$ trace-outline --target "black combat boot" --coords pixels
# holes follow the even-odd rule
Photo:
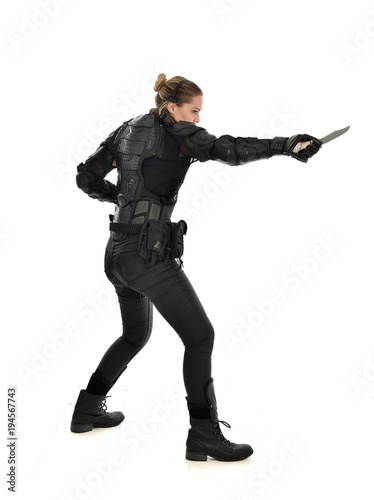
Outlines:
[[[218,420],[217,407],[213,381],[212,377],[208,383],[206,389],[207,405],[196,405],[187,399],[187,404],[190,415],[190,427],[186,444],[186,459],[194,461],[207,461],[207,455],[221,461],[237,461],[245,459],[252,455],[253,451],[250,445],[232,443],[224,437],[220,428],[219,422],[230,428],[230,425],[225,422]]]
[[[113,427],[119,425],[125,418],[123,414],[118,411],[110,413],[106,411],[107,407],[106,406],[105,401],[108,396],[102,396],[89,393],[85,390],[81,390],[78,398],[75,407],[70,428],[72,432],[80,433],[84,432],[91,431],[93,427]]]

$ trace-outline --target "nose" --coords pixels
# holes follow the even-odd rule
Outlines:
[[[194,120],[195,123],[199,123],[200,121],[199,115],[196,115],[195,119]]]

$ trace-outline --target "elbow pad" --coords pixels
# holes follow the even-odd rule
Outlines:
[[[204,128],[194,126],[191,130],[197,129],[197,131],[190,135],[186,135],[185,145],[188,149],[189,153],[192,157],[198,159],[201,163],[212,159],[212,152],[216,138],[214,135],[208,133]]]
[[[93,173],[88,171],[84,169],[84,165],[82,162],[77,168],[78,172],[76,176],[76,183],[79,189],[80,189],[85,193],[92,198],[102,201],[115,202],[117,194],[116,191],[116,186],[105,180],[100,178]]]
[[[76,183],[79,189],[80,189],[87,194],[89,194],[92,190],[91,186],[95,180],[95,176],[91,173],[84,170],[84,165],[82,162],[77,168]]]

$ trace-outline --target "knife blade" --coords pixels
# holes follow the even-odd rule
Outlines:
[[[338,130],[337,130],[331,133],[320,139],[320,141],[324,144],[325,144],[333,140],[347,132],[349,130],[350,126],[348,126],[342,129]]]

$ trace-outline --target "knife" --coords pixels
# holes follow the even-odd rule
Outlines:
[[[342,129],[338,130],[337,130],[331,133],[320,139],[323,145],[333,140],[347,132],[349,130],[350,126],[348,126]]]

